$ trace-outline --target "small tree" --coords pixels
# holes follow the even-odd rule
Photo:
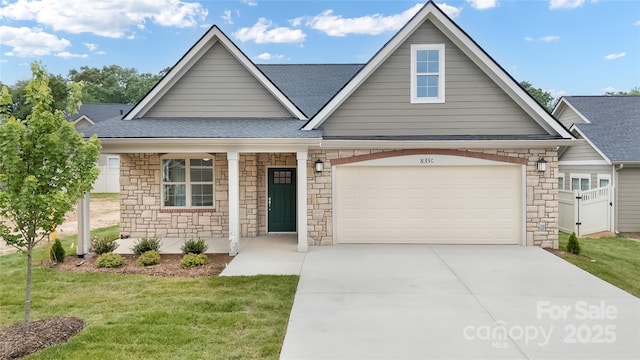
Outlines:
[[[577,255],[580,253],[580,246],[576,235],[574,231],[570,236],[568,240],[567,247],[567,251],[570,253]]]
[[[66,121],[64,112],[53,108],[53,98],[46,72],[38,63],[33,63],[32,68],[33,77],[26,88],[26,100],[32,108],[31,113],[24,119],[16,119],[10,112],[11,99],[7,87],[3,88],[0,103],[0,214],[7,222],[0,222],[0,237],[8,244],[27,253],[27,269],[24,332],[29,330],[32,276],[32,251],[37,244],[48,237],[55,228],[62,223],[64,216],[85,193],[90,191],[99,171],[95,166],[99,153],[99,141],[95,136],[87,141],[76,131],[72,123]],[[80,104],[78,100],[82,85],[73,83],[69,88],[68,111],[75,111]]]

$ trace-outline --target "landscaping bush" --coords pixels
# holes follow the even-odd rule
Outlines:
[[[185,254],[202,254],[209,248],[204,239],[198,238],[196,239],[192,239],[186,240],[182,247],[181,246],[181,251]]]
[[[189,268],[203,265],[207,263],[208,259],[207,255],[202,253],[198,254],[190,253],[189,254],[185,254],[181,260],[181,266],[184,268]]]
[[[65,251],[59,239],[56,239],[50,248],[49,255],[50,259],[53,263],[64,262],[65,256]]]
[[[574,231],[570,236],[568,240],[567,247],[567,251],[570,253],[577,255],[580,253],[580,246],[576,235]]]
[[[141,238],[131,249],[135,255],[139,256],[146,252],[150,251],[154,251],[158,252],[160,247],[160,238]]]
[[[107,252],[109,253],[104,253],[99,256],[96,260],[96,265],[100,268],[114,268],[122,266],[124,262],[124,257],[119,254],[111,253],[113,252]]]
[[[99,238],[94,238],[91,243],[91,252],[96,253],[94,254],[100,255],[113,252],[119,245],[114,240],[110,240],[106,238],[97,239]]]
[[[150,250],[143,253],[138,257],[137,261],[138,265],[142,266],[146,266],[155,265],[159,263],[160,259],[160,255],[158,251],[154,250]]]

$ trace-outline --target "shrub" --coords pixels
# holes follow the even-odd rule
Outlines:
[[[570,253],[577,255],[580,253],[580,246],[576,235],[574,231],[570,236],[568,240],[567,247],[567,251]]]
[[[143,253],[138,257],[137,261],[138,265],[143,266],[148,266],[158,264],[160,260],[160,254],[155,250],[151,250]]]
[[[181,266],[184,268],[189,268],[203,265],[207,263],[208,262],[208,258],[206,254],[200,253],[201,254],[187,253],[189,254],[185,254],[181,260]]]
[[[160,238],[141,238],[131,249],[135,255],[139,256],[146,252],[150,251],[154,251],[158,252],[160,247]]]
[[[110,252],[106,253],[102,253],[96,260],[96,265],[100,268],[113,268],[122,266],[124,262],[124,258],[119,254],[117,254]]]
[[[110,240],[106,238],[98,239],[99,238],[94,238],[91,243],[91,251],[96,254],[100,255],[113,252],[120,245],[113,240]]]
[[[64,262],[65,256],[65,251],[59,239],[56,239],[52,245],[51,245],[49,253],[50,260],[55,263],[60,262]]]
[[[192,239],[186,240],[184,244],[182,245],[181,250],[184,254],[202,254],[209,248],[204,239],[198,238],[196,239]]]

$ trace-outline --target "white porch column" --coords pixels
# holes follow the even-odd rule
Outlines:
[[[228,194],[229,216],[229,255],[233,256],[238,254],[239,236],[239,231],[240,227],[239,222],[239,152],[227,152],[228,166]]]
[[[77,255],[82,258],[89,253],[90,247],[89,243],[90,243],[90,196],[89,192],[86,192],[83,198],[78,201],[77,208],[77,225],[78,229],[77,242]]]
[[[297,152],[297,228],[298,244],[297,246],[298,252],[308,252],[307,209],[307,161],[308,155],[306,151]]]

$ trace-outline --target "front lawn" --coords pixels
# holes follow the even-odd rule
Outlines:
[[[298,280],[297,276],[213,277],[190,279],[92,273],[66,273],[43,267],[35,267],[34,272],[32,311],[32,320],[53,316],[74,316],[84,319],[86,328],[65,344],[50,347],[33,355],[30,359],[224,359],[278,358],[285,332]],[[18,253],[0,256],[0,327],[20,322],[23,316],[26,256]],[[35,264],[46,258],[46,246],[36,249]],[[76,240],[74,236],[63,239],[68,254],[76,254],[69,246]],[[114,230],[107,229],[99,232],[103,237]],[[78,261],[74,257],[67,261]]]
[[[585,238],[580,238],[579,241],[582,252],[577,256],[560,252],[560,256],[569,262],[614,285],[632,294],[637,297],[640,297],[640,243],[626,238],[618,236],[619,237]],[[561,232],[560,235],[560,249],[565,250],[569,235]]]

